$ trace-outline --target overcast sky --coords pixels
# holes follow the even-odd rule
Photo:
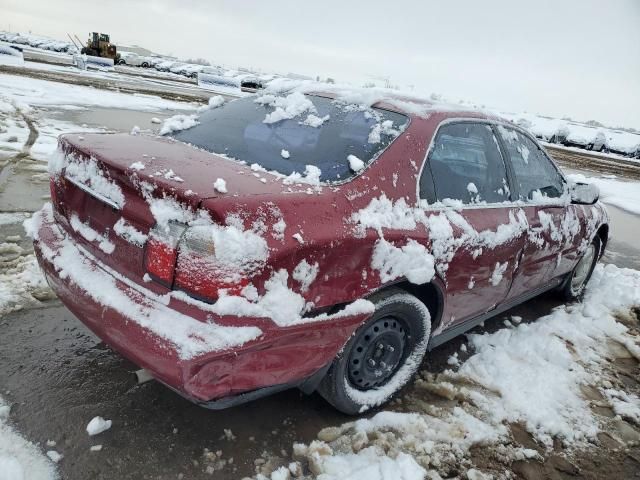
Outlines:
[[[524,111],[581,120],[595,119],[613,126],[621,125],[640,129],[640,0],[538,0],[525,2],[516,0],[382,1],[323,0],[319,1],[128,0],[93,2],[70,0],[2,0],[0,29],[41,34],[63,39],[68,31],[85,40],[89,31],[109,33],[114,44],[137,44],[153,50],[183,57],[201,57],[233,67],[253,67],[270,72],[328,76],[361,84],[369,77],[388,77],[392,83],[404,87],[412,85],[417,93],[440,93],[450,100],[464,99],[511,112]]]

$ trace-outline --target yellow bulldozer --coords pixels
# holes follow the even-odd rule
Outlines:
[[[112,59],[116,63],[118,62],[120,55],[118,54],[116,45],[110,43],[110,39],[109,35],[95,32],[92,32],[86,45],[81,49],[81,53],[92,56]]]

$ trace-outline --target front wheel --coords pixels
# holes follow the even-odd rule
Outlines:
[[[319,393],[338,410],[347,414],[355,415],[387,402],[408,383],[421,364],[427,348],[431,330],[431,316],[426,306],[414,296],[398,288],[393,288],[374,295],[370,300],[375,304],[375,311],[369,320],[358,329],[335,359],[319,387]]]
[[[568,276],[563,285],[561,290],[563,295],[566,300],[571,301],[580,300],[584,294],[586,286],[592,274],[599,257],[601,243],[599,237],[596,235],[587,248],[582,257],[578,262],[573,270]]]

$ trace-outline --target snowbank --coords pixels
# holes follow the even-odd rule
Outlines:
[[[32,106],[55,106],[62,109],[69,108],[68,106],[95,106],[144,111],[157,111],[169,109],[184,110],[196,109],[198,105],[182,102],[172,101],[149,95],[133,95],[81,86],[36,79],[22,76],[8,75],[2,74],[0,78],[0,87],[3,97],[14,102],[17,106],[26,111]]]
[[[0,43],[0,64],[4,65],[19,66],[24,65],[24,60],[22,52],[15,49],[6,44]]]
[[[0,480],[57,480],[59,477],[54,465],[42,453],[37,446],[25,439],[7,423],[10,411],[9,407],[0,396]]]

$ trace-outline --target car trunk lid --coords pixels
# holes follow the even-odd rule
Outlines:
[[[163,137],[121,134],[92,134],[88,135],[66,135],[60,138],[60,150],[51,167],[56,179],[52,187],[52,197],[56,218],[76,241],[105,265],[124,275],[137,281],[145,279],[144,250],[147,236],[162,213],[152,208],[165,200],[170,204],[178,203],[194,212],[205,198],[214,199],[223,194],[214,188],[214,182],[220,178],[224,179],[230,192],[224,195],[242,196],[281,192],[287,187],[270,174],[252,171],[250,167]]]

